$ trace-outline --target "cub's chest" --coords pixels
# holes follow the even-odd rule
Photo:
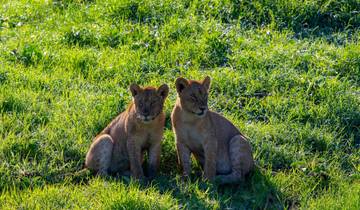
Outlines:
[[[137,143],[138,141],[142,146],[146,147],[146,145],[151,145],[151,144],[161,140],[161,130],[157,129],[159,128],[154,128],[152,127],[150,128],[145,128],[137,130],[137,132],[133,135],[136,136]]]
[[[192,124],[188,123],[190,124],[185,124],[183,128],[184,128],[183,131],[186,137],[187,140],[188,138],[189,143],[196,144],[202,144],[205,139],[207,138],[208,134],[207,130],[201,125],[196,123]]]
[[[139,147],[143,149],[149,148],[151,144],[152,146],[154,139],[150,132],[144,132],[142,133],[141,133],[134,135],[128,139],[129,142],[129,139],[133,139],[131,140],[136,142],[134,143]]]

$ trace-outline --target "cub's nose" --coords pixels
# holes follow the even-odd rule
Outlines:
[[[147,109],[144,109],[143,114],[144,116],[148,116],[150,113],[151,112]]]

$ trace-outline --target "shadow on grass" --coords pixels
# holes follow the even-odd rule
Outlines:
[[[169,168],[161,170],[157,178],[149,182],[143,182],[135,181],[126,177],[117,177],[113,176],[103,179],[109,182],[123,184],[126,186],[133,186],[133,182],[138,185],[140,190],[155,190],[162,194],[170,194],[177,202],[180,208],[191,209],[282,209],[289,204],[286,199],[271,181],[271,174],[257,168],[242,182],[238,184],[228,185],[219,185],[202,181],[199,169],[195,164],[191,180],[184,181],[180,177],[180,172],[173,166],[171,171]],[[13,180],[14,177],[8,174],[3,174],[2,179],[3,184],[9,182],[13,182],[18,190],[33,189],[40,187],[59,184],[64,185],[88,186],[95,177],[86,169],[82,169],[82,165],[80,161],[71,170],[62,170],[22,174],[16,178],[18,180]],[[114,200],[112,207],[116,208],[121,204],[123,207],[123,203],[117,204]],[[12,190],[9,188],[3,188],[0,191]],[[12,177],[12,180],[5,179]]]
[[[227,185],[219,185],[212,183],[204,182],[196,175],[190,180],[185,181],[181,179],[178,173],[169,175],[161,173],[158,177],[150,182],[143,182],[135,181],[126,177],[109,177],[104,179],[108,181],[121,183],[129,186],[131,182],[135,182],[139,185],[140,189],[146,190],[151,188],[157,190],[161,194],[170,193],[172,197],[178,201],[179,208],[192,209],[277,209],[283,209],[287,206],[286,201],[281,193],[270,180],[269,174],[265,174],[261,169],[257,168],[242,182],[237,184]],[[73,174],[66,179],[73,184],[86,185],[95,177],[88,172],[82,171],[83,172]],[[116,206],[116,202],[112,205]]]
[[[151,185],[157,189],[162,193],[170,191],[173,197],[179,201],[179,205],[191,209],[207,209],[216,207],[222,209],[284,209],[283,196],[270,181],[268,176],[263,173],[260,169],[256,168],[247,178],[240,183],[228,185],[219,185],[201,181],[201,179],[196,178],[187,182],[182,180],[178,177],[170,179],[168,176],[162,176],[152,182]]]

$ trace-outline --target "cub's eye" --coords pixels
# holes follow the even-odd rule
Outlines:
[[[143,108],[143,103],[141,101],[139,104],[140,109],[142,106]]]
[[[193,95],[189,96],[191,97],[191,99],[195,101],[196,99],[197,98]]]

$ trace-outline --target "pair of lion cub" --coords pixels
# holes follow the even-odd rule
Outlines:
[[[244,176],[250,172],[254,164],[250,144],[234,125],[224,117],[214,112],[208,110],[208,95],[210,84],[210,77],[207,76],[204,80],[198,81],[181,78],[176,79],[176,88],[178,97],[171,115],[173,130],[176,136],[177,155],[185,177],[189,176],[191,172],[191,152],[202,166],[204,173],[204,178],[208,180],[216,180],[221,183],[231,183],[240,181]],[[85,166],[101,175],[106,175],[110,173],[118,173],[140,179],[145,177],[142,166],[144,150],[148,150],[148,167],[147,176],[153,179],[159,166],[161,145],[165,120],[163,109],[164,102],[170,90],[166,84],[161,85],[158,89],[151,87],[142,88],[134,84],[129,87],[133,97],[133,101],[128,108],[114,119],[94,140],[86,156]]]

